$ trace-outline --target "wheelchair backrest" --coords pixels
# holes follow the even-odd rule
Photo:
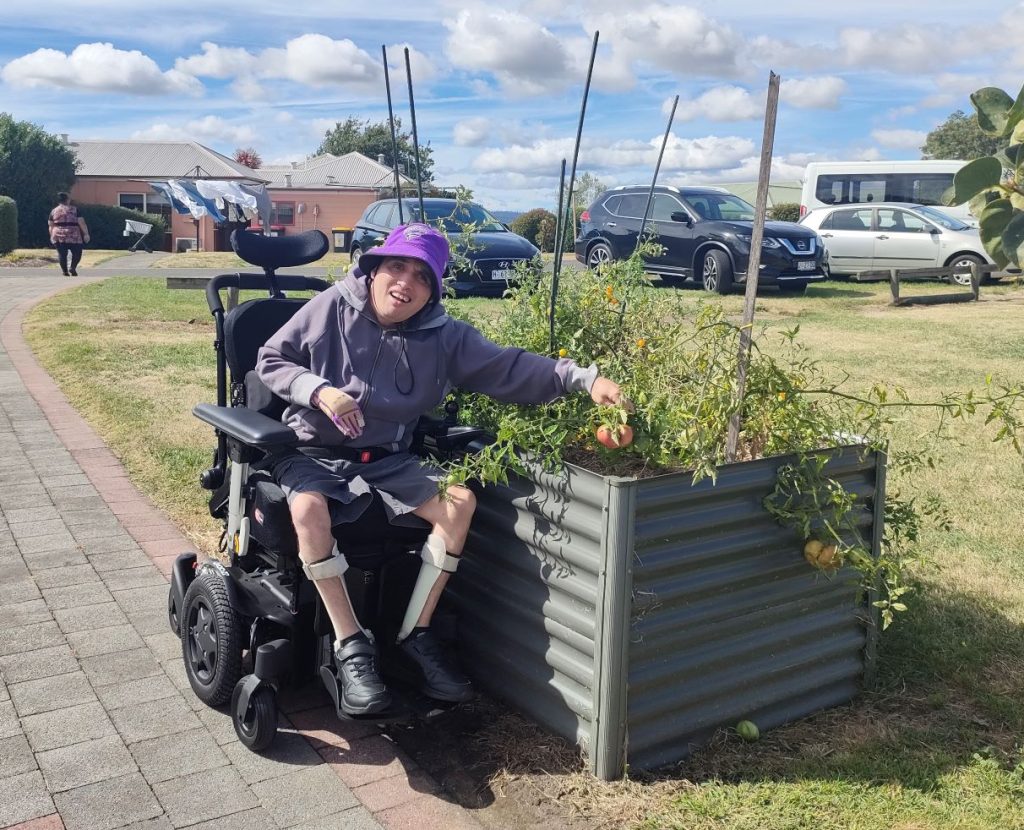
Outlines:
[[[285,298],[260,298],[242,303],[228,313],[224,322],[224,352],[233,383],[243,382],[246,374],[255,368],[259,351],[271,336],[277,332],[308,300],[303,299]]]

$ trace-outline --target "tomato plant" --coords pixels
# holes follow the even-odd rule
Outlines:
[[[716,302],[702,302],[694,314],[679,293],[651,290],[642,259],[654,252],[649,242],[629,260],[604,264],[597,270],[563,275],[554,316],[554,348],[549,342],[550,273],[525,273],[503,302],[503,314],[478,326],[494,341],[553,356],[569,356],[582,366],[597,364],[602,374],[618,381],[636,408],[632,414],[621,407],[595,407],[586,395],[573,395],[544,406],[525,407],[500,403],[481,395],[461,396],[461,420],[488,428],[498,439],[480,453],[450,464],[448,483],[474,478],[483,482],[504,481],[510,471],[524,472],[525,457],[554,472],[567,460],[600,474],[643,476],[688,469],[696,480],[715,476],[725,457],[729,419],[738,410],[741,422],[738,461],[794,453],[799,461],[783,467],[765,507],[779,522],[821,542],[828,555],[814,560],[828,574],[841,560],[860,570],[866,590],[882,586],[877,604],[886,625],[903,606],[903,575],[923,520],[946,521],[943,511],[928,501],[905,499],[891,489],[885,504],[886,531],[880,555],[872,558],[870,540],[862,539],[855,518],[864,505],[824,472],[827,457],[819,451],[840,443],[863,443],[867,449],[888,450],[896,411],[905,406],[931,406],[943,418],[966,418],[980,411],[999,424],[999,436],[1020,451],[1024,389],[986,385],[985,391],[946,395],[940,401],[912,402],[901,389],[878,385],[864,392],[851,392],[829,378],[827,368],[809,357],[799,343],[799,326],[774,335],[762,328],[754,331],[744,399],[738,401],[736,380],[739,330]],[[927,452],[889,451],[890,462],[907,469],[933,463]],[[600,427],[610,435],[628,425],[631,435],[612,447],[597,434]],[[782,336],[781,348],[767,348],[769,338]]]

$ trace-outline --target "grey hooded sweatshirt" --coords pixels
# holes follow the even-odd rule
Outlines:
[[[377,320],[369,300],[367,278],[356,268],[343,280],[310,300],[260,350],[256,372],[269,389],[289,403],[282,420],[298,434],[300,444],[318,446],[385,447],[393,451],[408,451],[417,419],[437,407],[453,387],[484,393],[500,401],[527,404],[548,402],[571,392],[589,391],[598,375],[596,366],[583,369],[570,359],[552,359],[517,348],[497,346],[469,324],[450,318],[439,303],[430,304],[404,324],[386,329]],[[325,383],[354,397],[363,412],[366,424],[360,437],[349,440],[321,411],[311,408],[310,395]]]

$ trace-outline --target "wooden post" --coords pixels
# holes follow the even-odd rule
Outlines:
[[[892,298],[893,305],[899,305],[900,301],[899,275],[896,269],[891,269],[889,279]]]
[[[980,300],[980,278],[979,265],[975,262],[971,262],[971,290],[975,301]]]
[[[759,277],[763,233],[768,194],[780,82],[780,76],[770,71],[755,210],[745,288],[745,300],[738,356],[736,410],[729,422],[726,451],[726,462],[735,461],[741,425],[740,415],[745,393],[745,386],[752,339],[752,329]]]

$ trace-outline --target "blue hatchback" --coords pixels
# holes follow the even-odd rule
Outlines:
[[[527,240],[511,231],[478,204],[443,198],[424,198],[426,222],[445,229],[453,246],[453,258],[446,275],[446,283],[454,292],[456,297],[468,294],[501,295],[515,278],[517,265],[522,262],[539,265],[539,249]],[[350,252],[354,263],[362,252],[381,244],[393,228],[399,224],[398,199],[386,199],[372,203],[364,212],[354,229]],[[418,198],[402,198],[402,218],[403,222],[422,221]],[[472,225],[472,234],[463,234],[463,230]]]

